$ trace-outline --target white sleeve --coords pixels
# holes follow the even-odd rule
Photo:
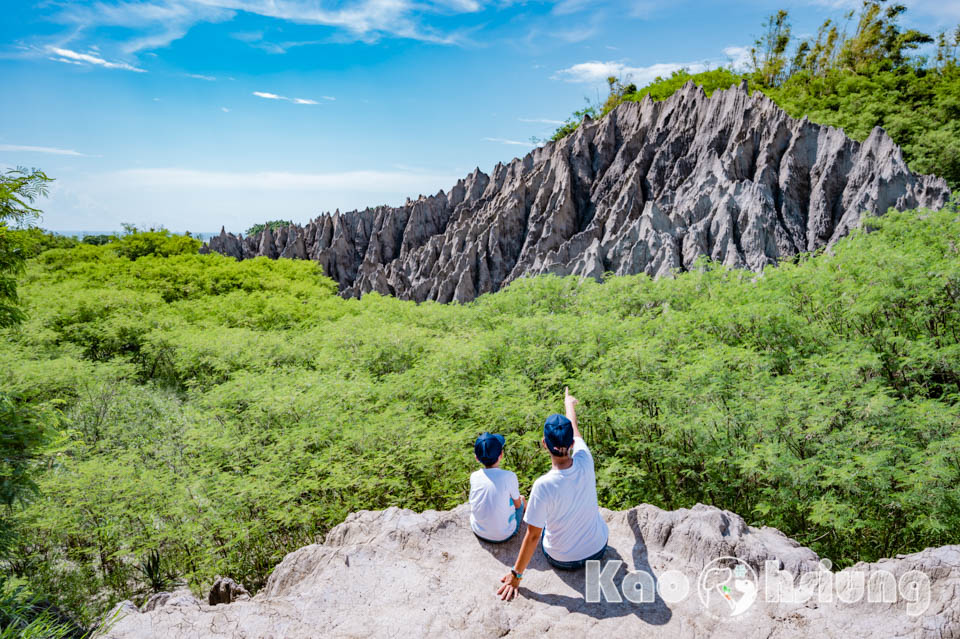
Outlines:
[[[510,481],[510,494],[511,498],[515,500],[520,498],[518,479],[516,474],[511,472]]]
[[[526,508],[524,516],[524,522],[531,526],[541,528],[545,527],[547,516],[547,504],[543,497],[542,490],[537,490],[541,487],[536,483],[534,483]]]
[[[587,462],[593,468],[593,459],[590,451],[584,440],[580,437],[575,437],[572,449],[572,456],[575,462],[580,458]]]

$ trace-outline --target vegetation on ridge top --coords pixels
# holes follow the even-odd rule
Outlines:
[[[609,77],[610,93],[604,104],[586,105],[557,130],[551,139],[561,139],[576,129],[584,115],[600,117],[624,101],[641,101],[647,94],[654,100],[665,100],[689,80],[702,86],[707,95],[747,80],[751,89],[763,92],[791,116],[841,128],[853,139],[863,141],[875,126],[881,126],[902,149],[909,167],[917,173],[944,176],[953,191],[960,188],[960,26],[952,33],[939,33],[936,38],[912,29],[902,30],[898,23],[906,8],[902,5],[888,5],[883,0],[865,2],[850,36],[846,27],[827,19],[814,38],[797,40],[792,34],[788,13],[782,10],[767,19],[764,35],[754,43],[749,71],[742,72],[720,68],[692,74],[682,69],[640,88]],[[908,55],[920,45],[928,43],[936,47],[932,57]]]

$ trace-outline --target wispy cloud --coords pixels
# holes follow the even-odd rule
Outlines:
[[[412,0],[358,0],[327,9],[321,3],[292,0],[196,0],[202,5],[235,11],[240,11],[301,24],[312,24],[341,28],[359,40],[374,41],[385,35],[402,38],[445,44],[453,44],[458,40],[457,34],[444,33],[425,24],[423,18],[425,14],[451,14],[474,13],[482,7],[474,0],[462,0],[423,2]]]
[[[748,69],[751,62],[750,48],[745,46],[731,46],[724,48],[723,52],[727,57],[731,68],[737,71],[744,71]]]
[[[513,140],[502,138],[486,137],[482,140],[486,141],[510,145],[513,145],[529,147],[535,146],[533,143]]]
[[[254,91],[252,95],[262,98],[271,100],[286,101],[296,104],[309,105],[313,105],[320,104],[316,101],[311,99],[299,98],[292,98],[268,92]]]
[[[220,22],[233,18],[236,12],[203,1],[181,0],[150,0],[144,1],[122,0],[100,0],[87,4],[75,2],[60,3],[60,10],[51,16],[53,20],[69,27],[68,41],[82,37],[101,27],[118,27],[129,31],[130,35],[115,45],[121,54],[129,55],[164,47],[181,38],[196,24],[202,22]]]
[[[213,82],[217,80],[217,78],[213,76],[204,75],[200,74],[193,74],[189,73],[185,75],[190,78],[207,81],[209,82]]]
[[[730,46],[723,50],[724,58],[684,62],[659,63],[646,66],[632,66],[622,61],[589,61],[556,71],[551,78],[576,83],[596,84],[605,82],[608,77],[614,77],[624,82],[632,82],[640,86],[651,83],[658,77],[668,77],[675,71],[685,69],[693,74],[726,65],[738,70],[746,68],[750,60],[748,47]]]
[[[337,31],[326,39],[272,43],[259,31],[233,34],[238,39],[273,53],[282,53],[290,48],[309,44],[351,41],[374,42],[385,37],[409,39],[440,44],[457,44],[465,41],[464,31],[441,29],[430,24],[432,18],[473,13],[482,9],[482,4],[476,0],[350,0],[334,3],[300,0],[96,0],[89,4],[57,2],[58,8],[51,16],[52,20],[66,26],[69,30],[60,36],[59,47],[83,39],[89,40],[90,35],[100,28],[120,29],[126,36],[110,48],[122,55],[132,55],[165,47],[185,36],[196,24],[223,22],[245,13],[298,24],[331,27]]]
[[[119,69],[142,73],[147,71],[123,62],[111,62],[91,53],[81,53],[68,49],[50,46],[47,51],[58,56],[57,61],[59,61],[73,64],[98,66],[109,69]]]
[[[518,118],[518,121],[528,123],[537,123],[555,125],[559,125],[564,124],[564,121],[542,118]]]
[[[0,144],[0,151],[9,152],[16,152],[39,153],[79,157],[93,157],[73,150],[39,146],[23,145]]]

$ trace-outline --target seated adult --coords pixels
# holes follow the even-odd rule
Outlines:
[[[599,511],[596,493],[596,480],[593,458],[579,431],[575,408],[579,401],[565,389],[565,402],[566,416],[555,414],[549,416],[544,423],[542,445],[550,453],[552,469],[536,480],[531,491],[524,520],[527,528],[514,568],[502,578],[498,594],[502,600],[511,600],[518,592],[521,579],[538,543],[548,563],[558,569],[571,570],[582,568],[588,560],[601,559],[606,549],[609,531]]]

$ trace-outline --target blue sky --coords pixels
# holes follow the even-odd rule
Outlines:
[[[603,93],[604,78],[613,73],[638,84],[682,66],[696,69],[741,63],[764,18],[778,8],[789,8],[796,35],[812,34],[825,17],[840,18],[854,0],[698,2],[677,0],[519,2],[470,0],[188,0],[4,1],[0,30],[0,166],[40,167],[56,180],[41,225],[54,230],[110,230],[125,222],[194,231],[243,230],[256,221],[279,218],[304,222],[324,211],[404,202],[405,198],[446,189],[478,165],[483,171],[530,150],[530,137],[546,137],[574,110]],[[933,33],[960,23],[960,0],[909,0],[905,24]]]

